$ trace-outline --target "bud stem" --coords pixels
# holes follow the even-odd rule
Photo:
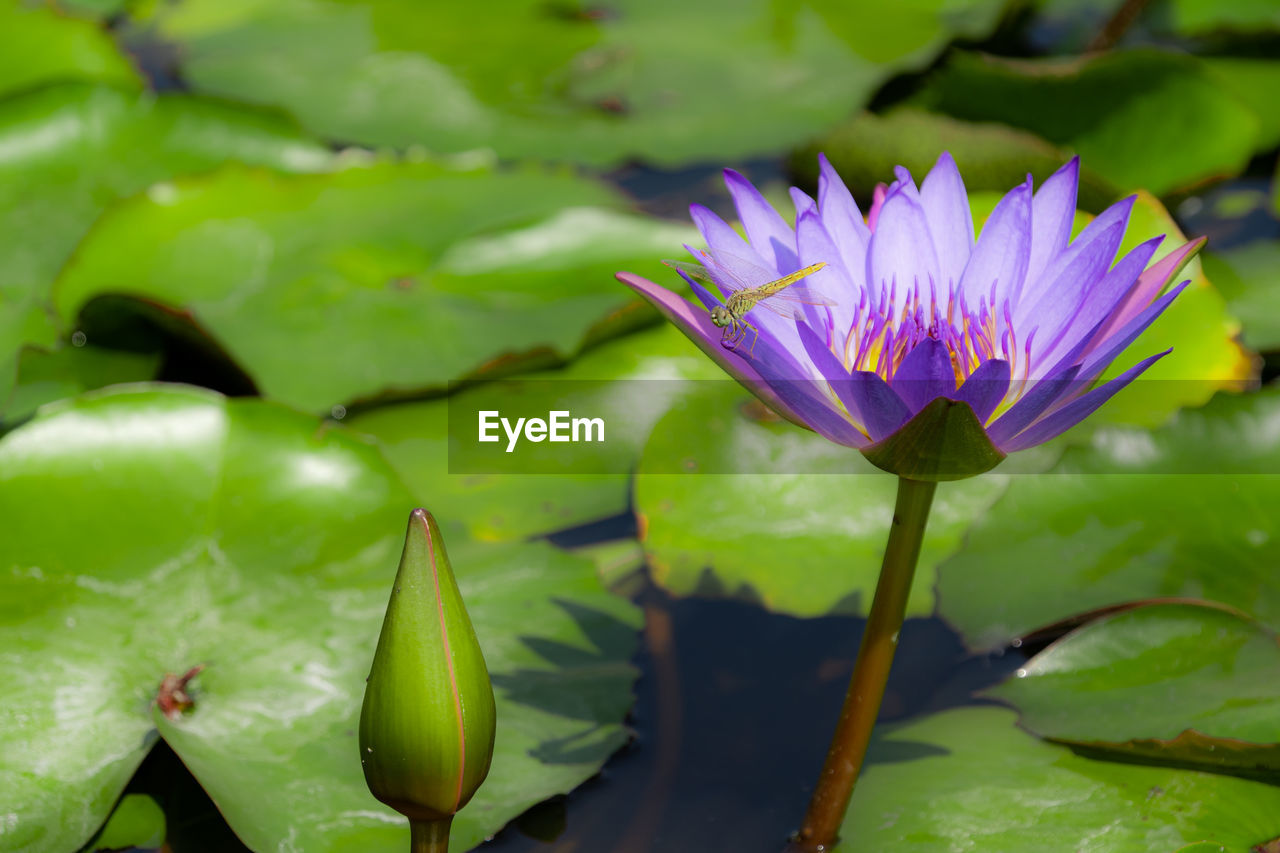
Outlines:
[[[929,513],[937,483],[899,477],[893,520],[878,582],[853,673],[837,727],[802,826],[789,847],[789,853],[816,853],[832,849],[852,795],[878,714],[897,643]]]
[[[452,816],[448,816],[435,820],[410,820],[411,836],[411,844],[410,853],[447,853]]]

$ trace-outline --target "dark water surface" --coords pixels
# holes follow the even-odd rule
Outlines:
[[[778,853],[802,817],[840,709],[864,621],[849,617],[801,619],[772,614],[745,603],[692,599],[676,600],[649,586],[638,598],[647,611],[644,644],[636,660],[642,672],[631,722],[637,733],[634,741],[611,759],[602,773],[563,800],[536,808],[482,849],[510,853],[530,851],[613,853],[720,851]],[[880,720],[895,720],[972,701],[971,692],[1008,676],[1024,659],[1019,653],[996,657],[967,655],[956,635],[938,619],[916,619],[906,623]],[[872,761],[908,760],[917,756],[879,752],[872,744]]]

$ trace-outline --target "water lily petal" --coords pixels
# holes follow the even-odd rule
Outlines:
[[[794,233],[782,217],[744,176],[732,169],[725,169],[724,173],[726,184],[750,242],[762,258],[783,276],[798,269]]]
[[[814,330],[802,323],[798,323],[799,337],[807,353],[820,374],[825,377],[829,385],[854,421],[859,423],[866,422],[858,407],[858,399],[853,392],[853,383],[851,374],[839,361]]]
[[[1138,281],[1125,298],[1113,311],[1111,320],[1099,333],[1099,339],[1104,339],[1129,322],[1148,305],[1206,243],[1206,238],[1201,237],[1176,249],[1141,274]]]
[[[1119,376],[1080,396],[1008,441],[1002,448],[1009,452],[1024,449],[1049,441],[1079,423],[1140,375],[1151,365],[1173,351],[1169,349],[1145,359]]]
[[[1075,345],[1086,335],[1098,329],[1099,323],[1114,313],[1119,303],[1130,293],[1153,254],[1163,239],[1162,235],[1144,242],[1129,252],[1104,276],[1080,297],[1074,316],[1064,316],[1061,328],[1044,336],[1053,340],[1045,345],[1043,360],[1048,363],[1060,357],[1066,349]]]
[[[852,374],[851,393],[857,410],[872,441],[878,441],[890,435],[910,419],[911,413],[907,406],[892,388],[878,375],[869,371],[857,371]]]
[[[805,306],[804,316],[822,319],[829,316],[836,336],[842,341],[850,328],[858,305],[855,284],[840,259],[840,254],[833,239],[824,226],[822,218],[816,211],[807,211],[799,216],[796,232],[800,266],[805,267],[823,260],[828,264],[825,268],[805,279],[802,293],[809,293],[832,304],[828,307]],[[810,321],[815,329],[822,327],[822,323]],[[833,344],[836,338],[832,336],[827,345]]]
[[[1055,402],[1070,391],[1080,370],[1079,365],[1074,365],[1051,377],[1034,382],[1024,396],[994,422],[986,431],[995,445],[1004,450],[1008,441],[1035,421]]]
[[[766,262],[758,254],[752,246],[744,239],[727,223],[711,210],[700,204],[692,204],[690,208],[691,217],[710,250],[714,253],[727,253],[746,258],[755,262],[762,266],[766,266]]]
[[[913,414],[922,409],[935,398],[942,396],[951,396],[956,390],[955,374],[948,349],[942,342],[933,338],[924,338],[907,354],[890,382],[891,386]]]
[[[860,448],[869,444],[868,439],[838,409],[826,392],[827,382],[810,379],[797,379],[795,373],[779,367],[779,362],[771,359],[755,360],[754,365],[771,390],[792,410],[803,418],[806,425],[829,440],[849,447]]]
[[[968,403],[973,410],[979,422],[985,425],[1007,393],[1010,384],[1011,370],[1009,362],[1001,359],[989,359],[974,370],[952,397]]]
[[[803,214],[810,211],[817,212],[818,208],[816,201],[806,193],[797,187],[791,187],[789,193],[795,209],[797,220]]]
[[[840,251],[840,257],[855,283],[861,285],[865,277],[865,266],[866,250],[870,237],[870,232],[854,199],[825,156],[819,154],[818,204],[824,227]]]
[[[931,285],[939,280],[938,263],[923,211],[902,189],[888,194],[880,209],[876,227],[871,237],[867,257],[867,283],[873,294],[882,288],[896,288],[897,293],[904,294],[916,288],[927,297]]]
[[[1079,158],[1075,157],[1049,177],[1035,194],[1032,205],[1032,225],[1031,246],[1027,271],[1027,279],[1033,281],[1038,279],[1046,268],[1050,260],[1067,246],[1076,210],[1079,169]]]
[[[1040,304],[1048,295],[1052,285],[1059,280],[1064,269],[1073,264],[1082,253],[1093,250],[1096,241],[1101,240],[1113,243],[1112,254],[1123,236],[1136,196],[1130,196],[1109,207],[1082,230],[1066,249],[1052,257],[1042,273],[1033,279],[1029,277],[1015,307],[1014,323],[1021,323],[1038,314]],[[1116,225],[1120,225],[1119,238],[1114,237]]]
[[[974,227],[965,186],[954,160],[948,152],[944,152],[926,177],[920,189],[921,203],[937,254],[940,272],[939,287],[944,288],[960,280],[974,247]]]
[[[1031,186],[1028,182],[1013,189],[1002,198],[983,227],[976,244],[961,277],[960,289],[969,305],[976,305],[984,295],[989,299],[994,289],[996,305],[1019,291],[1026,273],[1030,248],[1031,195]]]
[[[1152,324],[1188,285],[1190,281],[1184,281],[1149,306],[1108,338],[1096,340],[1090,343],[1089,351],[1082,365],[1081,376],[1086,379],[1092,380],[1102,373],[1136,338]]]
[[[914,202],[918,205],[921,203],[921,199],[919,190],[910,172],[904,167],[899,165],[894,167],[894,171],[896,179],[894,183],[890,186],[890,189],[897,189],[903,192]]]
[[[1089,240],[1079,240],[1060,258],[1069,258],[1068,262],[1051,267],[1057,273],[1035,306],[1027,312],[1028,322],[1033,317],[1040,330],[1031,347],[1032,365],[1039,365],[1062,333],[1076,318],[1084,302],[1084,290],[1100,280],[1111,264],[1124,233],[1124,224],[1115,222],[1110,228],[1095,235]]]

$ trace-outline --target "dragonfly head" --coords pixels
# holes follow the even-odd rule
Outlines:
[[[723,306],[718,305],[711,310],[710,315],[711,320],[714,325],[722,328],[728,326],[732,323],[732,318],[730,312]]]

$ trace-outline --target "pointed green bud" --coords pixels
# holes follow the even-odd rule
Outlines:
[[[419,508],[411,513],[405,545],[365,691],[359,731],[360,751],[367,784],[375,797],[410,818],[416,833],[426,824],[444,824],[469,801],[488,774],[493,750],[496,717],[493,690],[479,643],[459,592],[438,526],[430,514]]]

